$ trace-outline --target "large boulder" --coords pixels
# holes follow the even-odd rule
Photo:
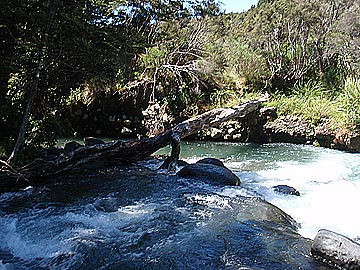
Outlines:
[[[240,179],[230,170],[224,166],[221,166],[208,163],[203,163],[199,162],[194,164],[190,164],[181,169],[177,174],[178,176],[188,178],[199,178],[204,181],[210,183],[214,183],[224,185],[231,185],[233,186],[240,185]]]
[[[215,166],[225,167],[224,163],[220,160],[215,158],[205,158],[203,159],[202,159],[196,162],[197,163],[208,164],[217,165]]]
[[[322,229],[317,234],[311,247],[311,252],[312,256],[331,265],[337,266],[342,269],[346,269],[351,270],[360,269],[360,245],[352,240],[344,236],[334,232],[328,230]]]

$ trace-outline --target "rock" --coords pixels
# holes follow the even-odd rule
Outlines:
[[[213,139],[220,139],[222,136],[222,130],[217,128],[211,128],[210,131],[210,137]]]
[[[126,135],[132,135],[133,133],[134,132],[130,129],[126,127],[123,127],[121,130],[121,134]]]
[[[102,140],[98,138],[92,137],[85,137],[84,140],[84,145],[87,146],[97,145],[101,144],[105,144],[106,143]]]
[[[66,143],[64,147],[64,153],[66,154],[71,152],[81,147],[82,147],[82,145],[75,141],[71,141],[71,142]]]
[[[360,245],[352,240],[344,236],[328,230],[322,229],[317,234],[311,247],[311,255],[316,258],[331,265],[336,266],[342,269],[346,269],[351,270],[360,269]]]
[[[53,160],[57,158],[62,154],[64,150],[60,148],[56,147],[50,147],[42,149],[41,148],[40,154],[42,158],[48,161],[49,161]]]
[[[167,169],[169,166],[171,159],[170,157],[167,157],[163,162],[159,168],[160,169]],[[177,166],[185,166],[189,164],[187,162],[182,160],[178,160],[177,162]]]
[[[231,135],[231,136],[235,134],[236,130],[235,128],[230,128],[227,130],[227,134]]]
[[[240,134],[234,134],[232,137],[233,140],[236,141],[241,141],[242,137],[242,135]]]
[[[349,147],[347,147],[349,151],[354,152],[360,152],[360,135],[356,136],[354,136],[349,138],[348,141],[347,146]]]
[[[276,185],[278,186],[274,186],[273,189],[275,192],[287,195],[291,195],[300,196],[300,192],[294,188],[286,185]]]
[[[181,177],[192,178],[200,178],[206,182],[215,183],[223,185],[231,185],[233,186],[240,185],[240,180],[232,171],[227,168],[212,164],[200,163],[196,163],[194,164],[190,164],[181,169],[181,170],[176,174]]]
[[[214,158],[206,158],[202,159],[196,162],[196,163],[209,164],[210,164],[226,168],[224,164],[221,160]]]
[[[284,116],[276,119],[272,122],[267,122],[264,126],[264,130],[268,137],[269,142],[284,142],[304,144],[311,139],[314,134],[314,130],[309,123],[295,116]]]

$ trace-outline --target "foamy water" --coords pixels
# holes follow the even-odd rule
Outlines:
[[[317,268],[317,263],[308,256],[310,241],[299,236],[296,232],[297,227],[294,221],[277,208],[258,198],[264,199],[275,205],[291,216],[301,225],[298,232],[305,237],[313,238],[319,229],[326,228],[354,238],[360,237],[357,207],[360,202],[360,155],[311,147],[288,145],[210,144],[192,143],[181,148],[188,161],[194,162],[204,157],[215,157],[220,159],[241,178],[242,185],[238,187],[220,187],[192,179],[162,178],[160,174],[139,174],[135,177],[129,174],[125,177],[116,171],[111,174],[100,174],[95,178],[90,178],[81,186],[52,184],[47,188],[30,188],[24,191],[0,194],[0,270],[27,269],[202,269],[245,269],[254,268],[284,270],[302,269],[307,270],[333,268]],[[292,186],[301,193],[301,197],[276,194],[271,187],[281,184]]]
[[[305,237],[313,239],[317,233],[319,229],[328,229],[345,235],[352,238],[360,238],[360,216],[357,208],[360,203],[360,155],[347,153],[333,150],[315,148],[306,146],[303,146],[316,154],[314,158],[309,158],[305,154],[303,158],[296,157],[290,160],[278,160],[275,155],[272,166],[268,165],[264,168],[259,167],[255,170],[246,173],[241,172],[241,168],[245,167],[248,162],[231,162],[227,164],[231,169],[239,171],[238,174],[242,180],[243,186],[253,190],[260,196],[292,216],[301,226],[299,233]],[[278,185],[287,185],[295,188],[301,193],[301,197],[278,194],[272,190],[272,187]],[[234,193],[238,192],[234,189]]]

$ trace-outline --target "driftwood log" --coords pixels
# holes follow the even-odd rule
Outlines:
[[[52,161],[46,161],[38,159],[14,172],[9,170],[3,171],[0,175],[0,191],[9,190],[16,188],[45,183],[47,178],[54,176],[63,174],[78,168],[82,168],[85,166],[93,167],[91,165],[100,162],[108,164],[130,163],[145,159],[158,150],[170,144],[172,145],[171,160],[168,170],[173,170],[176,165],[180,152],[180,140],[205,128],[218,126],[218,125],[231,119],[241,118],[258,109],[261,100],[252,100],[231,108],[225,108],[215,109],[184,121],[178,124],[172,128],[160,134],[153,137],[132,141],[119,141],[98,145],[82,147],[75,150]]]

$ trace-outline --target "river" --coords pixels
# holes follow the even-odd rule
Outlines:
[[[360,240],[359,219],[356,208],[360,203],[360,155],[309,146],[285,144],[247,144],[187,142],[181,145],[181,158],[191,162],[207,157],[218,157],[241,178],[241,187],[222,187],[195,180],[172,177],[147,169],[156,167],[160,164],[152,160],[131,166],[121,166],[95,173],[83,172],[51,182],[45,187],[30,187],[18,192],[0,194],[0,270],[28,269],[243,269],[290,270],[294,269],[315,270],[328,270],[332,268],[315,261],[308,255],[311,242],[319,228],[327,228],[355,239]],[[292,186],[300,192],[301,196],[279,195],[270,187],[281,184]],[[170,151],[166,148],[157,153],[164,154]]]

